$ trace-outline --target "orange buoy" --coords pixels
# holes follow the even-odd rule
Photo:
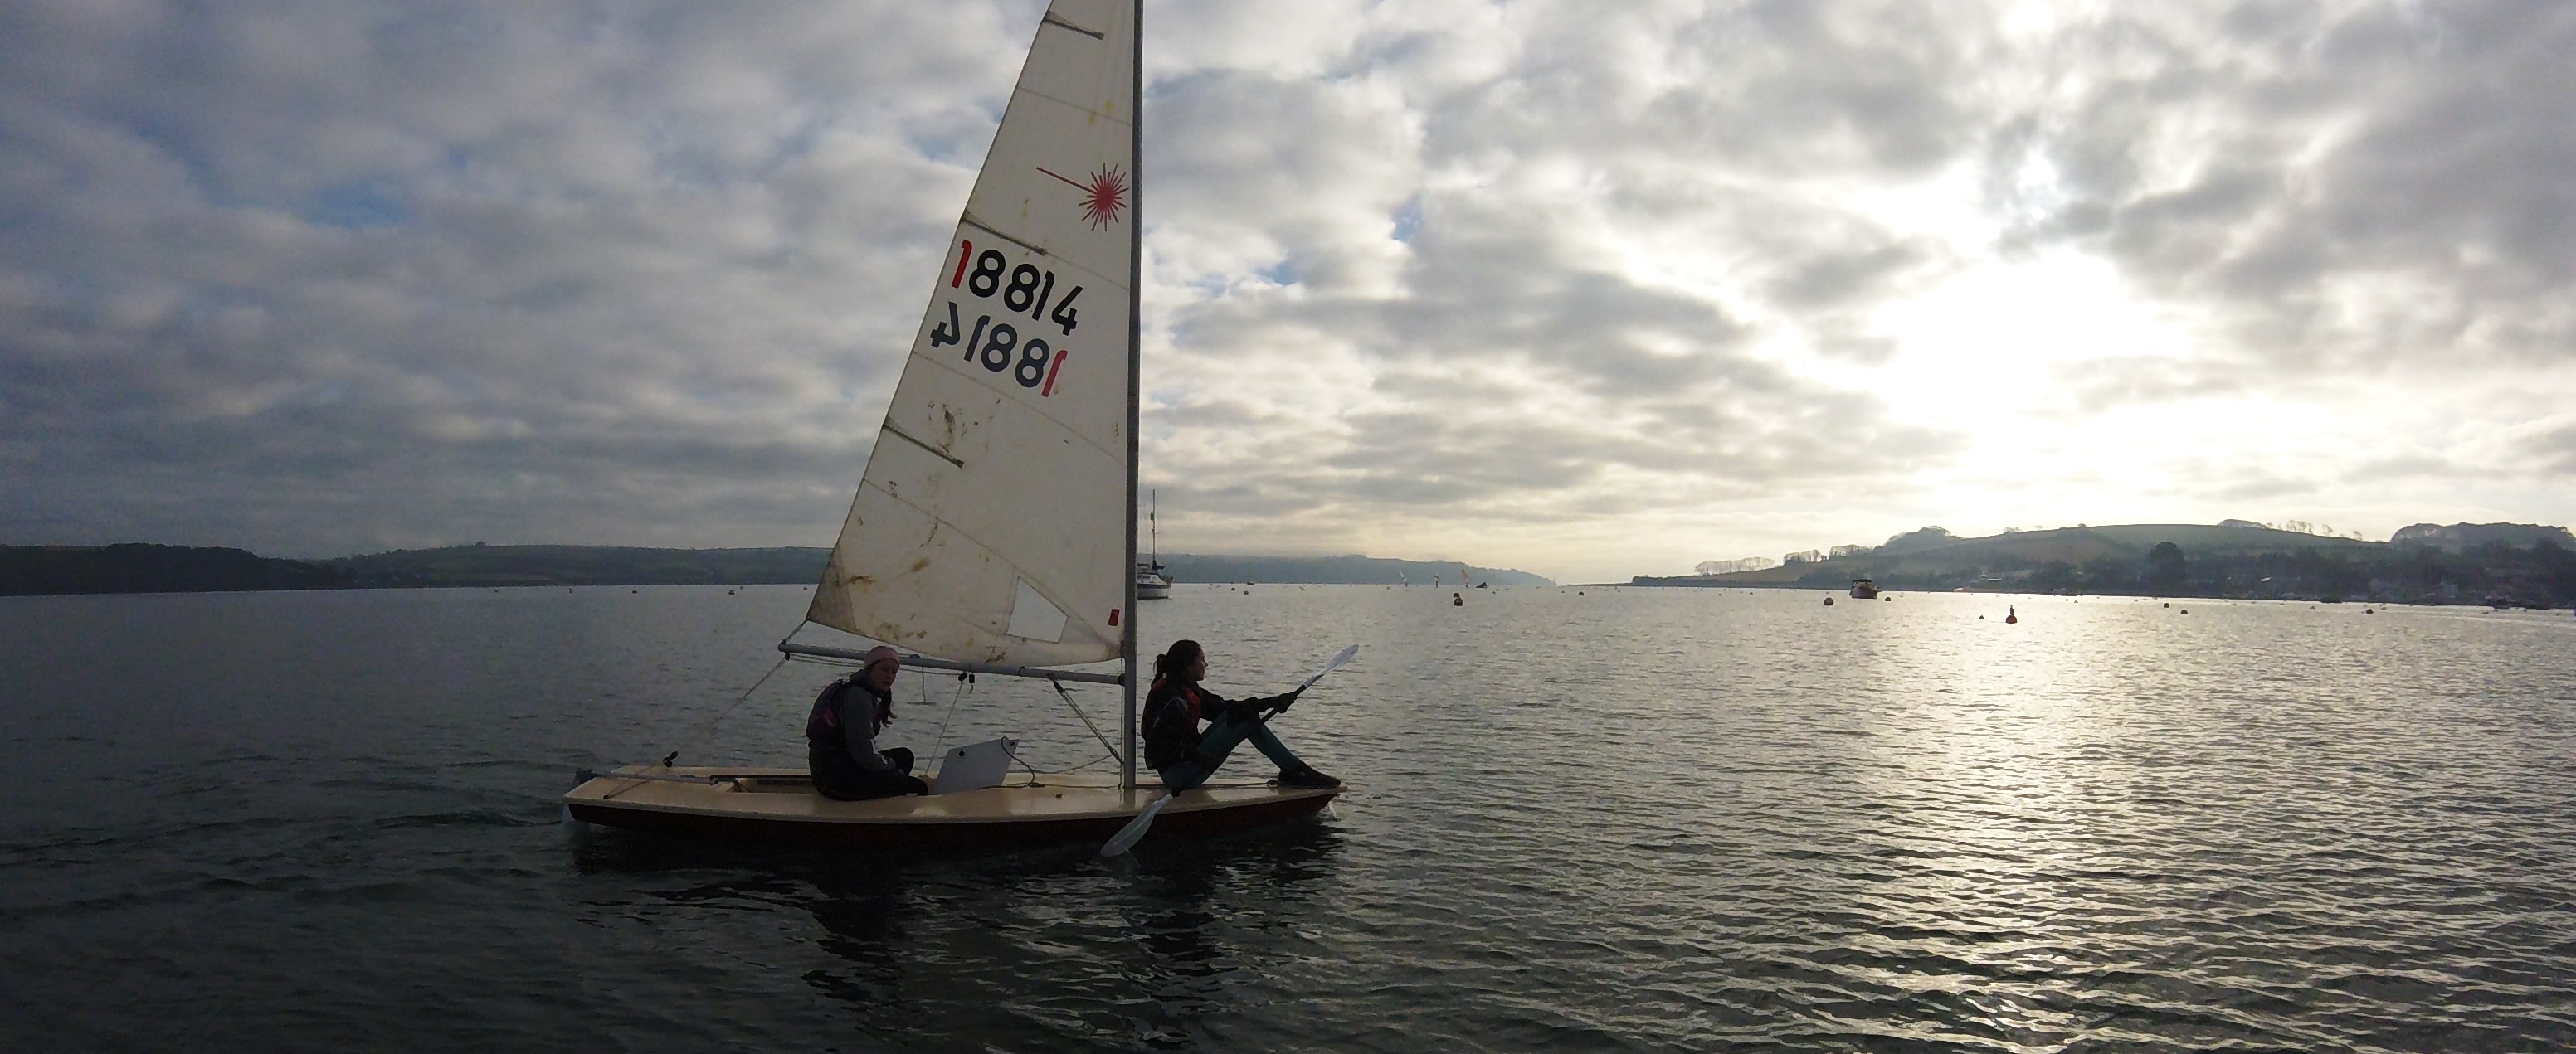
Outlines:
[[[2007,617],[2004,621],[2008,624],[2017,624],[2017,614],[2012,607],[2008,605],[2008,613]]]

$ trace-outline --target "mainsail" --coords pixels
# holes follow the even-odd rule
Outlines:
[[[1132,568],[1130,279],[1134,248],[1134,4],[1128,0],[1054,0],[1044,18],[947,253],[859,488],[806,617],[810,621],[940,658],[988,664],[1039,665],[1098,662],[1118,657]]]

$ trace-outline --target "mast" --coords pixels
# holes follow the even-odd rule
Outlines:
[[[1137,589],[1133,568],[1138,539],[1133,514],[1139,478],[1139,406],[1141,394],[1141,336],[1142,124],[1142,24],[1143,0],[1135,0],[1133,7],[1133,51],[1130,121],[1131,131],[1131,237],[1128,327],[1127,459],[1125,545],[1125,625],[1121,644],[1124,679],[1121,721],[1122,739],[1122,787],[1136,788],[1136,739],[1138,711],[1138,672]]]

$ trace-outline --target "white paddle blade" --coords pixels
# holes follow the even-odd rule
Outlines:
[[[1359,650],[1358,644],[1348,646],[1331,659],[1324,667],[1300,684],[1299,689],[1310,687],[1324,677],[1356,656]]]
[[[1105,858],[1118,856],[1127,852],[1146,835],[1159,811],[1172,800],[1173,795],[1167,791],[1156,798],[1134,819],[1104,844],[1099,853]]]

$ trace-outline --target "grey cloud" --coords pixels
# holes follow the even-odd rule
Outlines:
[[[1959,437],[1894,423],[1877,399],[1832,383],[1892,354],[1876,309],[1941,283],[1981,253],[1867,215],[1852,194],[1976,172],[2011,252],[2073,245],[2230,339],[2063,372],[2055,414],[2279,388],[2297,370],[2407,366],[2412,377],[2566,361],[2576,329],[2569,51],[2576,15],[2557,5],[2198,4],[2077,14],[2036,43],[1983,7],[1647,2],[1463,7],[1444,25],[1408,5],[1162,5],[1147,115],[1148,471],[1209,516],[1329,533],[1393,514],[1516,525],[1623,509],[1844,493],[1953,458]],[[845,506],[928,277],[1042,4],[807,3],[729,7],[512,3],[218,5],[30,0],[0,7],[0,541],[200,541],[312,552],[454,540],[774,544],[826,538]],[[1357,401],[1337,409],[1225,382],[1329,366]],[[2224,468],[2193,486],[2269,498],[2338,472]],[[2536,460],[2576,472],[2563,431],[2530,442]]]
[[[1614,17],[1586,4],[1531,9],[1533,24],[1507,76],[1428,101],[1435,152],[1462,157],[1516,153],[1533,145],[1609,159],[1650,153],[1700,160],[1742,172],[1920,171],[1945,161],[1976,134],[1973,63],[1982,46],[1978,18],[1950,19],[1904,4],[1818,6],[1787,1],[1736,5],[1661,4],[1624,8]]]
[[[1563,263],[1541,227],[1468,201],[1450,202],[1435,198],[1426,204],[1425,230],[1413,242],[1417,258],[1407,273],[1409,296],[1403,303],[1382,308],[1386,338],[1373,351],[1393,360],[1465,367],[1502,358],[1526,358],[1590,391],[1612,397],[1642,395],[1729,379],[1774,387],[1780,379],[1730,351],[1744,336],[1742,327],[1710,303],[1644,287],[1609,273]]]
[[[2220,483],[2213,492],[2218,497],[2229,500],[2249,500],[2274,498],[2311,493],[2316,489],[2312,482],[2278,475],[2268,469],[2247,467],[2234,470],[2232,480]]]
[[[1182,308],[1173,327],[1192,346],[1220,349],[1295,347],[1303,334],[1330,333],[1380,365],[1373,389],[1398,404],[1435,409],[1353,413],[1339,418],[1330,454],[1311,446],[1283,449],[1262,470],[1273,486],[1259,507],[1266,515],[1297,510],[1278,501],[1281,488],[1308,494],[1305,508],[1444,506],[1527,522],[1552,502],[1580,498],[1635,507],[1744,491],[1764,482],[1892,474],[1953,450],[1951,437],[1874,423],[1883,415],[1870,399],[1803,381],[1745,350],[1742,327],[1709,304],[1559,261],[1539,225],[1498,210],[1433,197],[1405,277],[1408,296],[1394,303],[1320,296],[1302,300],[1227,298]],[[1248,413],[1210,408],[1156,415],[1184,428],[1230,428],[1259,423]],[[1572,417],[1504,379],[1524,375],[1584,401]],[[1634,470],[1663,481],[1640,493],[1629,483],[1603,491],[1611,468]]]
[[[698,523],[781,542],[839,515],[930,260],[1008,85],[1032,10],[805,4],[726,13],[679,4],[601,13],[564,5],[13,6],[0,78],[0,208],[25,220],[0,248],[0,468],[12,483],[6,530],[66,541],[135,536],[320,550],[559,529],[597,540],[670,540]],[[1814,421],[1873,417],[1864,399],[1804,381],[1746,351],[1747,328],[1721,304],[1636,282],[1590,256],[1595,221],[1644,222],[1711,204],[1691,165],[1922,167],[1960,137],[1959,46],[1937,34],[1898,39],[1782,4],[1737,17],[1676,9],[1617,19],[1548,10],[1495,82],[1406,81],[1405,71],[1459,58],[1436,34],[1350,42],[1325,80],[1219,67],[1166,71],[1148,112],[1154,237],[1180,254],[1293,279],[1182,304],[1164,322],[1183,356],[1291,355],[1316,340],[1353,347],[1383,370],[1502,371],[1557,387],[1632,422],[1634,433],[1588,418],[1514,427],[1383,412],[1334,423],[1348,449],[1318,457],[1310,422],[1194,396],[1148,416],[1259,460],[1230,470],[1276,481],[1210,495],[1247,512],[1437,499],[1508,515],[1512,492],[1592,494],[1608,466],[1731,487],[1796,473],[1880,472],[1943,447],[1866,427],[1803,432]],[[1742,240],[1770,275],[1753,284],[1832,330],[1832,314],[1922,267],[1924,251],[1833,213],[1744,191],[1717,193],[1718,237]],[[1593,171],[1622,211],[1426,185],[1433,169],[1572,163]],[[1393,240],[1399,211],[1418,218],[1410,245]],[[1827,343],[1872,354],[1865,338],[1838,330]]]
[[[1811,309],[1845,304],[1884,290],[1895,278],[1922,264],[1931,254],[1919,243],[1887,240],[1822,253],[1798,262],[1797,268],[1775,279],[1770,288],[1773,298],[1786,306]]]
[[[1264,463],[1263,513],[1274,515],[1330,507],[1428,507],[1528,521],[1555,502],[1636,507],[1808,482],[1890,475],[1948,456],[1956,437],[1886,424],[1875,400],[1805,379],[1752,351],[1750,328],[1722,303],[1624,275],[1599,253],[1605,232],[1675,221],[1711,242],[1740,246],[1751,288],[1812,329],[1827,352],[1875,362],[1889,344],[1865,332],[1857,310],[1949,262],[1941,250],[1841,211],[1724,174],[1823,162],[1915,170],[1974,135],[1950,83],[1969,48],[1944,35],[1894,36],[1780,5],[1738,15],[1653,11],[1606,19],[1578,9],[1547,9],[1497,76],[1468,84],[1408,76],[1410,63],[1439,64],[1436,45],[1378,49],[1386,65],[1329,88],[1236,72],[1171,77],[1159,85],[1154,130],[1170,133],[1155,170],[1186,185],[1165,226],[1203,231],[1239,227],[1278,240],[1306,280],[1296,292],[1225,283],[1168,314],[1177,353],[1208,358],[1321,344],[1357,351],[1395,404],[1456,408],[1348,413],[1327,432],[1295,429],[1301,442]],[[1388,291],[1337,280],[1309,263],[1392,250],[1392,216],[1412,215]],[[1316,201],[1366,202],[1364,218],[1316,223]],[[1579,173],[1588,194],[1551,197],[1546,173]],[[1163,419],[1211,428],[1265,426],[1176,410]],[[1420,110],[1418,125],[1382,109],[1391,90]],[[1468,186],[1426,177],[1465,171],[1487,176]]]
[[[2228,360],[2123,357],[2081,360],[2055,367],[2056,389],[2065,395],[2065,411],[2089,414],[2124,405],[2159,403],[2226,395],[2245,390],[2251,385],[2242,364]]]
[[[145,538],[315,552],[471,537],[520,540],[811,541],[845,504],[930,265],[1017,60],[979,32],[1026,38],[1023,20],[905,6],[800,5],[726,14],[679,4],[600,17],[570,6],[313,4],[296,7],[28,4],[0,14],[0,278],[1,534],[26,542]]]
[[[2576,189],[2559,175],[2576,163],[2576,77],[2562,57],[2576,44],[2576,10],[2560,5],[2498,3],[2450,5],[2231,5],[2215,25],[2173,8],[2127,8],[2062,40],[2064,70],[2117,70],[2043,117],[1999,130],[1992,147],[1997,184],[2026,156],[2048,157],[2066,178],[2068,202],[2035,222],[2036,237],[2093,240],[2150,287],[2173,299],[2221,306],[2264,362],[2295,369],[2451,359],[2565,361],[2576,346],[2576,316],[2563,297],[2576,265]],[[2162,178],[2147,156],[2197,158],[2176,180]]]
[[[2454,458],[2424,454],[2412,454],[2377,458],[2360,463],[2343,474],[2343,481],[2354,483],[2378,483],[2417,480],[2502,479],[2513,474],[2503,466],[2470,464]]]
[[[2528,450],[2543,463],[2547,472],[2559,476],[2576,476],[2576,424],[2538,436],[2528,444]]]

